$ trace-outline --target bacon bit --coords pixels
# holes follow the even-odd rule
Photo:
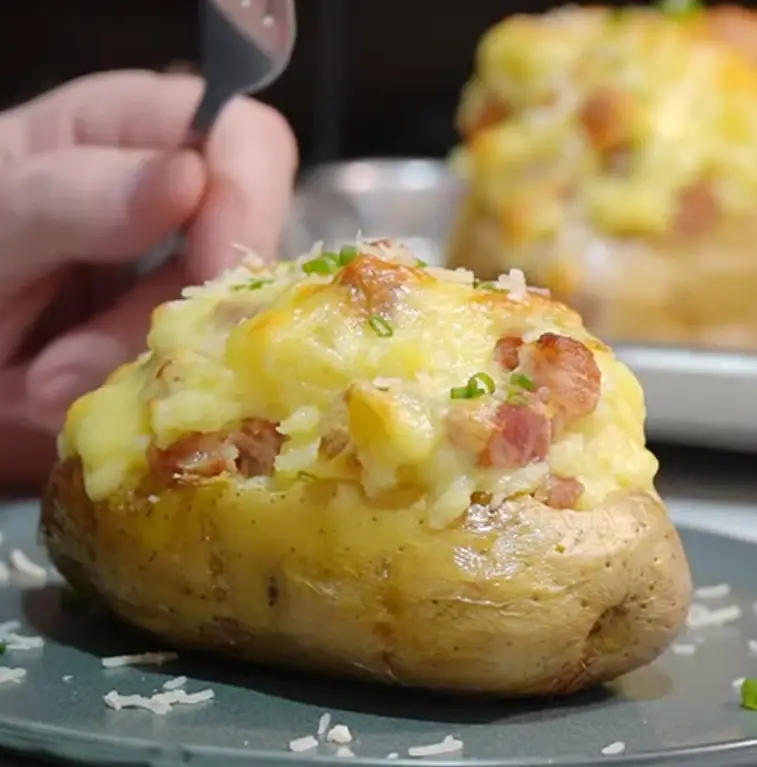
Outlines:
[[[499,339],[495,347],[495,361],[508,371],[514,371],[519,366],[519,349],[524,344],[521,338],[510,336],[506,336]]]
[[[369,254],[361,254],[345,267],[338,277],[337,281],[352,288],[353,297],[362,303],[368,315],[378,314],[382,315],[390,313],[394,306],[398,293],[410,283],[426,278],[424,272],[417,268],[390,262]]]
[[[181,438],[163,451],[151,444],[148,455],[148,461],[154,474],[161,476],[188,475],[207,478],[234,471],[237,452],[232,443],[225,437],[219,434],[192,433]]]
[[[535,461],[544,460],[548,453],[551,441],[551,427],[550,420],[544,412],[533,405],[501,404],[494,415],[493,430],[485,447],[479,454],[479,462],[482,466],[513,469],[524,467]]]
[[[151,445],[148,452],[148,461],[154,474],[167,481],[177,477],[211,478],[226,473],[249,477],[270,475],[273,471],[275,458],[279,453],[285,437],[278,432],[276,424],[260,419],[246,419],[239,428],[229,433],[193,433],[181,438],[164,450]]]
[[[564,478],[554,474],[550,474],[545,483],[536,493],[534,497],[553,509],[569,509],[574,508],[576,503],[584,491],[584,486],[580,481],[574,478]]]
[[[633,108],[633,103],[629,94],[622,91],[602,88],[590,95],[581,108],[579,118],[593,146],[602,154],[626,148],[630,141],[628,129],[630,113]]]
[[[698,236],[710,229],[717,222],[721,213],[719,202],[711,185],[702,180],[679,191],[677,212],[674,226],[677,233],[687,237]]]
[[[231,440],[238,451],[237,469],[244,477],[269,476],[273,473],[275,460],[279,454],[286,437],[277,431],[277,424],[261,419],[248,419],[242,422],[241,428],[230,435]]]
[[[507,119],[511,113],[511,109],[500,102],[492,101],[487,101],[478,111],[474,113],[473,118],[470,122],[462,122],[460,127],[463,137],[467,139],[472,139],[477,134]]]
[[[572,338],[545,332],[535,343],[530,363],[532,368],[532,376],[538,388],[545,387],[550,391],[553,401],[567,418],[588,415],[596,409],[599,401],[601,386],[601,373],[592,353],[583,343]]]

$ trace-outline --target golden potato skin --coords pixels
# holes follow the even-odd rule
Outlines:
[[[491,28],[479,42],[474,72],[461,97],[457,121],[463,140],[458,157],[469,187],[448,248],[449,264],[467,266],[486,279],[512,266],[523,268],[531,282],[550,288],[554,295],[581,312],[589,328],[611,341],[656,342],[727,348],[757,348],[757,306],[752,298],[757,284],[757,261],[754,257],[757,212],[757,13],[730,4],[676,13],[653,7],[561,7],[544,14],[511,16]]]
[[[92,504],[84,492],[79,461],[67,460],[55,469],[43,507],[42,535],[55,565],[78,590],[99,597],[116,615],[180,647],[207,649],[240,658],[392,683],[455,691],[517,696],[570,694],[616,677],[655,659],[668,645],[682,625],[689,606],[691,584],[686,560],[677,534],[659,500],[646,493],[618,492],[595,511],[554,510],[528,498],[511,501],[494,512],[475,505],[450,529],[431,530],[417,511],[396,509],[368,515],[359,510],[317,504],[330,489],[316,486],[287,497],[271,497],[267,505],[258,503],[227,478],[169,490],[157,501],[137,492]]]
[[[53,560],[71,584],[108,605],[115,614],[179,647],[209,649],[241,658],[429,688],[514,695],[574,692],[650,662],[672,641],[687,612],[690,596],[689,570],[678,538],[653,487],[657,461],[644,444],[644,393],[630,370],[582,326],[579,315],[527,285],[518,271],[483,284],[468,270],[454,272],[421,264],[405,247],[382,241],[357,243],[336,254],[318,252],[271,267],[249,258],[227,274],[155,310],[146,351],[72,406],[59,442],[60,457],[45,498],[40,533]]]

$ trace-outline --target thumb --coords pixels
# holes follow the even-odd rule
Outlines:
[[[122,262],[148,251],[192,216],[204,193],[206,180],[205,164],[197,153],[186,151],[169,155],[153,151],[99,147],[75,147],[32,156],[2,174],[0,184],[0,285],[12,286],[60,266],[62,261]]]

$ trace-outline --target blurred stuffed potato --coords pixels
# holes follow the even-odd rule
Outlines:
[[[428,267],[396,243],[378,241],[309,256],[270,268],[250,256],[240,267],[155,311],[147,352],[73,405],[60,439],[60,457],[44,500],[41,534],[55,564],[76,589],[101,601],[118,616],[178,646],[211,650],[243,659],[431,688],[515,695],[569,693],[602,682],[654,660],[669,644],[686,618],[691,580],[681,543],[653,486],[658,463],[644,446],[644,396],[635,378],[607,347],[586,331],[576,313],[529,287],[517,271],[488,284],[474,282],[472,273]]]
[[[739,348],[757,348],[757,252],[757,14],[728,5],[704,10],[682,0],[657,8],[564,7],[542,15],[510,17],[488,31],[479,43],[474,74],[463,92],[457,119],[464,140],[458,159],[469,186],[450,249],[450,263],[467,266],[483,277],[516,266],[581,312],[589,328],[614,341],[652,341]]]

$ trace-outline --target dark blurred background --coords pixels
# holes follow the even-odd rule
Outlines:
[[[470,71],[475,43],[484,30],[505,14],[537,6],[510,0],[299,0],[299,36],[291,67],[263,97],[287,115],[300,140],[303,164],[343,157],[403,155],[443,156],[456,141],[452,119],[460,88]],[[30,3],[19,0],[4,0],[0,26],[0,107],[10,106],[75,76],[98,70],[129,67],[164,68],[172,64],[198,61],[197,0],[36,0]]]

